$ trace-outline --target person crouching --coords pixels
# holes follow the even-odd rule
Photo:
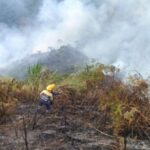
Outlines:
[[[37,111],[38,113],[39,111],[41,107],[41,106],[45,106],[47,114],[49,112],[50,112],[52,104],[53,104],[53,100],[55,95],[56,95],[58,94],[54,92],[53,89],[55,88],[55,84],[51,84],[47,86],[46,90],[43,90],[40,94],[39,105]]]

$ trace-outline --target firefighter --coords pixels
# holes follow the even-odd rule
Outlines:
[[[51,84],[47,86],[47,88],[40,93],[39,104],[37,111],[38,112],[40,110],[41,106],[45,106],[46,107],[46,111],[47,113],[50,112],[52,104],[53,104],[53,100],[55,95],[58,95],[58,93],[54,92],[53,89],[55,88],[55,84]]]

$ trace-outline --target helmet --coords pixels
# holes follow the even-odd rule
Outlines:
[[[49,85],[48,85],[46,89],[50,92],[51,91],[55,88],[55,84],[51,84]]]

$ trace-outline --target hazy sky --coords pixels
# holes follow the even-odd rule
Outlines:
[[[129,70],[136,70],[146,75],[150,74],[149,63],[150,65],[150,8],[150,0],[73,0],[0,0],[0,67],[14,60],[22,58],[28,54],[35,53],[39,51],[46,51],[50,47],[58,48],[61,45],[66,44],[70,44],[77,47],[84,52],[90,57],[98,58],[102,63],[113,64]]]

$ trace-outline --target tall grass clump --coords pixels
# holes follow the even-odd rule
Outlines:
[[[31,66],[28,68],[27,79],[28,84],[33,85],[35,87],[39,87],[39,86],[43,85],[47,84],[46,85],[53,82],[58,83],[62,80],[62,76],[55,71],[50,71],[50,70],[43,67],[41,66],[43,65],[38,64],[34,64],[36,65]]]
[[[31,86],[38,87],[39,86],[41,75],[42,69],[42,65],[38,64],[36,64],[34,65],[29,67],[28,69],[27,76],[27,80],[28,84],[33,85]]]

